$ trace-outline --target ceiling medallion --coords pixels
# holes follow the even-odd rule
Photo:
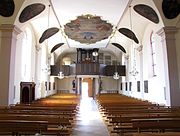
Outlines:
[[[73,20],[69,23],[67,23],[64,27],[65,34],[71,39],[79,42],[85,44],[90,44],[95,43],[102,40],[106,39],[111,35],[112,31],[112,25],[106,21],[101,19],[100,16],[95,16],[88,14],[86,15],[78,16],[77,19]]]

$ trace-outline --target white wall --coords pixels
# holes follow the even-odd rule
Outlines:
[[[32,33],[32,37],[31,56],[31,62],[29,62],[30,64],[30,78],[25,81],[26,82],[35,82],[36,86],[35,87],[35,99],[42,98],[40,97],[45,97],[52,94],[56,93],[56,90],[53,89],[53,82],[55,82],[54,78],[50,78],[50,77],[47,72],[46,74],[43,70],[45,65],[49,63],[48,60],[48,55],[47,46],[43,45],[37,45],[36,43],[36,39],[37,39],[35,34],[33,31],[32,27],[29,25],[22,27],[22,31],[25,30],[25,27],[29,27],[31,29]],[[22,74],[22,68],[21,70],[22,60],[22,44],[23,32],[18,36],[17,43],[16,53],[15,66],[15,74],[14,89],[15,93],[14,98],[14,104],[20,102],[20,82],[23,81]],[[47,91],[45,88],[45,82],[47,82]],[[51,88],[49,91],[49,82],[51,82]],[[43,48],[36,48],[37,46],[40,47],[40,46]],[[25,56],[23,56],[23,57],[27,57]]]
[[[77,54],[75,53],[69,53],[64,56],[62,57],[65,58],[70,58],[71,59],[71,63],[76,62],[77,58]]]
[[[22,75],[22,57],[26,58],[25,57],[27,56],[22,56],[22,47],[23,34],[25,29],[21,28],[23,29],[21,34],[18,35],[16,50],[15,67],[15,72],[16,70],[15,74],[14,87],[14,104],[20,102],[20,82],[24,81],[23,80]],[[32,44],[30,48],[31,48],[30,57],[31,55],[31,62],[29,62],[30,64],[30,71],[29,75],[30,75],[29,79],[24,82],[29,82],[34,81],[35,77],[36,65],[36,48],[35,50],[36,41],[35,41],[36,39],[34,35],[34,33],[32,27],[29,25],[25,26],[29,28],[30,28],[32,33]]]
[[[106,90],[104,91],[108,90],[106,91],[111,90],[116,90],[120,87],[119,86],[118,80],[114,80],[113,77],[103,77],[101,78],[102,82],[102,90]]]
[[[99,78],[95,78],[94,81],[95,79],[95,89],[94,87],[95,91],[95,95],[97,95],[99,92]]]
[[[64,90],[69,90],[71,94],[72,93],[76,93],[72,91],[72,81],[76,79],[73,77],[66,78],[66,77],[62,79],[57,79],[57,90],[63,91]]]
[[[143,41],[143,80],[148,80],[148,86],[149,90],[148,93],[144,93],[144,99],[146,99],[153,102],[159,103],[166,104],[164,91],[165,87],[165,77],[164,68],[165,66],[163,60],[163,52],[161,42],[161,37],[156,34],[156,32],[163,26],[154,24],[149,24],[146,29],[144,34]],[[157,69],[157,76],[153,76],[152,71],[152,65],[150,47],[150,35],[152,31],[155,33],[155,50],[157,62],[156,61]],[[142,81],[141,81],[142,83],[144,82]]]
[[[15,66],[15,73],[14,88],[15,86],[14,90],[15,88],[14,92],[15,90],[14,94],[15,98],[14,96],[14,103],[19,103],[20,101],[20,90],[21,74],[21,63],[22,65],[21,61],[22,43],[22,33],[19,35],[18,36],[16,49],[16,53]]]

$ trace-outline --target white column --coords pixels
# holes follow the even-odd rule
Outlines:
[[[177,59],[176,50],[175,33],[177,32],[177,28],[175,27],[165,27],[161,29],[156,33],[159,34],[161,36],[162,40],[161,39],[162,44],[165,69],[165,73],[166,91],[166,97],[167,105],[175,106],[179,106],[180,104],[179,98],[180,98],[179,82],[178,79],[178,72]]]
[[[36,58],[35,71],[35,75],[34,79],[36,84],[35,89],[36,90],[35,93],[35,99],[41,98],[41,55],[42,51],[41,53],[41,47],[38,45],[34,46],[36,47]]]
[[[77,94],[81,94],[82,93],[81,90],[81,78],[79,76],[77,79]]]
[[[13,104],[14,94],[14,85],[15,67],[15,60],[16,54],[15,56],[16,50],[17,35],[21,33],[21,30],[15,26],[13,25],[7,24],[3,24],[1,25],[0,26],[0,42],[1,46],[0,53],[0,70],[0,97],[1,95],[0,101],[0,105],[6,105]]]
[[[144,99],[144,85],[143,87],[144,82],[143,75],[143,54],[142,50],[143,46],[141,44],[138,48],[140,59],[140,66],[139,73],[141,85],[140,88],[141,86],[141,98]]]

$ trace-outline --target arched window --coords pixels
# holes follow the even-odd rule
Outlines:
[[[31,70],[31,58],[32,42],[32,33],[30,29],[28,28],[26,28],[23,36],[22,43],[22,57],[21,55],[22,61],[22,72],[21,70],[22,80],[25,81],[30,81],[31,79],[30,80]]]
[[[156,76],[156,69],[157,65],[156,58],[156,52],[154,51],[156,51],[155,47],[156,49],[155,45],[156,47],[155,42],[155,36],[153,32],[152,32],[150,36],[150,41],[151,51],[152,65],[152,75],[155,76]]]

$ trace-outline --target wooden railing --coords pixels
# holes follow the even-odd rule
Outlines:
[[[51,75],[53,76],[57,76],[60,70],[61,71],[63,72],[65,76],[74,75],[95,75],[112,76],[114,74],[115,70],[115,65],[106,65],[95,62],[89,62],[85,63],[78,63],[70,65],[65,65],[61,66],[61,69],[60,66],[56,65],[51,66]],[[120,65],[116,66],[117,68],[117,70],[120,76],[125,76],[126,74],[126,69],[124,65]]]

